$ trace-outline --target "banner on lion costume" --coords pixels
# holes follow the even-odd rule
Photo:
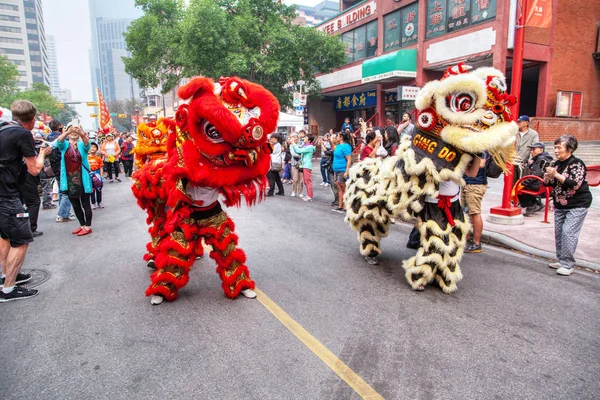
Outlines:
[[[518,129],[516,123],[511,121],[509,108],[517,100],[506,92],[505,76],[495,68],[481,68],[474,70],[461,62],[446,71],[441,79],[427,83],[419,92],[415,103],[418,113],[414,137],[403,139],[395,156],[384,159],[368,158],[351,168],[344,198],[346,220],[357,233],[361,253],[371,265],[377,263],[377,256],[381,253],[380,240],[388,235],[390,218],[417,219],[416,226],[420,234],[420,245],[416,255],[403,262],[406,278],[414,290],[423,290],[425,285],[434,281],[448,294],[457,289],[456,283],[462,279],[459,263],[462,257],[470,225],[459,204],[457,191],[464,185],[463,174],[476,155],[487,151],[493,158],[497,165],[504,169],[515,158],[514,141]],[[451,187],[450,193],[443,191]]]
[[[178,95],[189,103],[179,106],[174,121],[166,119],[162,122],[171,129],[167,139],[167,156],[145,165],[134,173],[134,184],[132,188],[140,206],[147,211],[151,241],[147,246],[148,254],[143,258],[153,261],[156,269],[151,278],[151,283],[146,292],[153,304],[159,304],[164,299],[171,301],[176,299],[178,291],[186,285],[190,267],[202,252],[202,239],[213,248],[209,255],[217,262],[217,272],[222,280],[222,287],[227,297],[235,298],[241,293],[247,297],[255,297],[254,286],[247,267],[245,254],[238,246],[238,240],[233,222],[222,209],[219,197],[223,198],[226,206],[240,206],[242,195],[249,207],[264,198],[272,148],[267,140],[267,134],[275,131],[279,114],[279,105],[275,97],[261,86],[236,77],[226,77],[216,82],[207,78],[195,78],[178,90]]]

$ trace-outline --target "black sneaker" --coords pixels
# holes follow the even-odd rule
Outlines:
[[[481,244],[477,244],[473,242],[471,242],[467,244],[464,251],[468,253],[481,253],[482,251],[482,249]]]
[[[18,273],[17,275],[15,284],[22,284],[27,282],[31,280],[33,275],[29,274]],[[5,278],[0,278],[0,286],[3,286],[5,281]]]
[[[39,237],[43,235],[43,232],[41,231],[36,231],[38,230],[32,232],[32,234],[33,237]]]
[[[14,300],[26,299],[32,297],[36,296],[38,294],[38,290],[30,289],[23,288],[23,287],[16,286],[10,293],[5,293],[2,291],[0,291],[0,302],[6,302]]]

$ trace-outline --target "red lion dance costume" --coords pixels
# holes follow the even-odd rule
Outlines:
[[[233,299],[241,293],[248,297],[255,297],[255,284],[250,277],[244,252],[237,247],[238,237],[234,232],[234,223],[221,208],[218,197],[223,195],[226,206],[240,206],[242,194],[248,207],[263,199],[267,183],[266,176],[270,166],[271,147],[267,140],[267,134],[276,130],[279,113],[278,100],[262,86],[235,77],[220,79],[218,84],[207,78],[195,78],[178,90],[179,97],[190,102],[179,107],[175,123],[171,124],[167,143],[167,157],[148,164],[134,174],[135,183],[132,188],[140,206],[147,211],[151,240],[145,260],[155,260],[156,270],[151,276],[151,284],[146,291],[153,304],[159,304],[164,299],[171,301],[177,299],[177,292],[187,284],[189,270],[198,255],[202,255],[202,238],[212,249],[209,256],[217,262],[216,270],[222,280],[222,287],[226,296]]]

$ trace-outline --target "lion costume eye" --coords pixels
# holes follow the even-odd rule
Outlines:
[[[471,111],[475,108],[475,104],[477,100],[476,96],[474,94],[465,92],[460,92],[453,94],[450,100],[450,107],[454,112],[463,113],[467,113]]]
[[[204,125],[204,132],[209,140],[210,140],[215,143],[219,143],[224,142],[222,135],[219,131],[217,131],[214,125],[213,125],[209,122],[205,122]]]

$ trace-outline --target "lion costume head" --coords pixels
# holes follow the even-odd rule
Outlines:
[[[509,107],[515,104],[517,98],[506,93],[507,88],[504,75],[497,69],[486,67],[474,70],[462,62],[446,70],[442,79],[427,83],[418,94],[415,104],[418,111],[417,126],[420,130],[438,137],[466,153],[480,153],[487,150],[500,167],[506,170],[506,163],[513,161],[515,154],[513,145],[518,128],[516,123],[511,120]]]
[[[167,151],[167,138],[170,132],[174,131],[175,126],[172,120],[163,118],[162,118],[157,121],[139,124],[137,131],[138,135],[138,138],[136,146],[134,150],[135,158],[135,162],[138,168],[139,168],[149,161],[153,161],[165,155]]]
[[[244,195],[247,203],[251,204],[264,195],[266,184],[266,174],[269,169],[271,148],[266,136],[276,130],[279,113],[279,104],[276,98],[260,85],[236,77],[220,78],[218,84],[208,78],[194,78],[178,90],[179,97],[189,102],[180,106],[176,114],[176,135],[169,135],[169,160],[178,160],[170,166],[174,175],[179,176],[196,185],[218,188],[226,198],[226,205],[239,204],[240,193]]]

